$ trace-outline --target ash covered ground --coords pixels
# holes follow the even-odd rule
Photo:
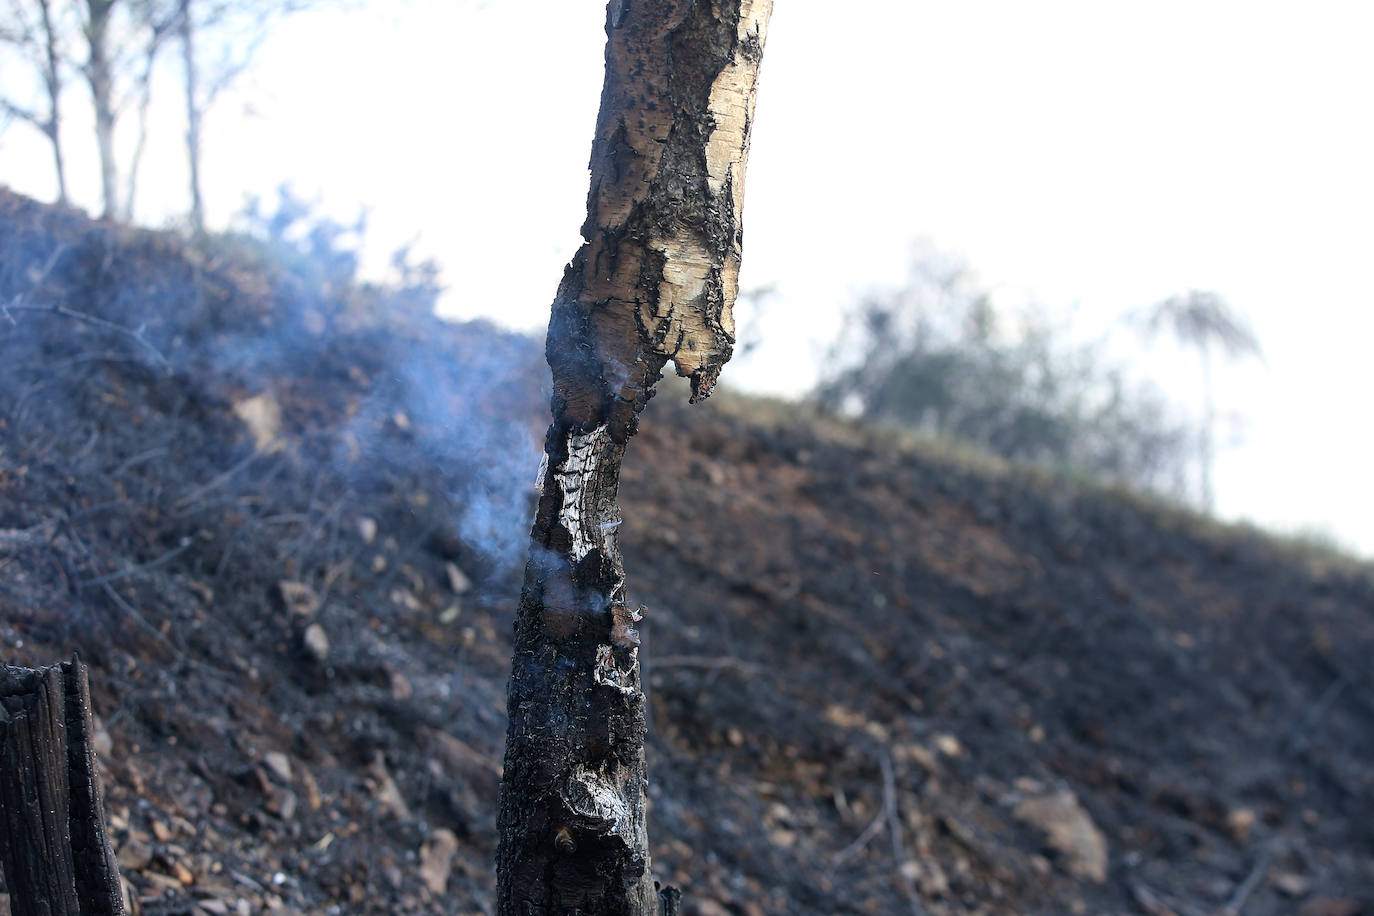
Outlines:
[[[1213,914],[1354,916],[1374,909],[1374,580],[1366,570],[1046,472],[1002,468],[896,442],[874,430],[812,423],[799,412],[683,407],[671,392],[651,403],[625,464],[622,540],[633,599],[647,606],[644,655],[651,692],[651,829],[657,877],[683,887],[688,914]],[[490,913],[508,645],[548,399],[540,343],[478,324],[452,325],[429,318],[426,298],[314,276],[241,241],[191,244],[174,236],[101,224],[0,190],[0,637],[9,664],[45,665],[79,652],[91,671],[111,829],[135,912],[155,916],[212,913]]]

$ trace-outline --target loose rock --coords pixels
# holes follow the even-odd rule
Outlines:
[[[1075,877],[1098,884],[1105,883],[1107,876],[1108,852],[1106,839],[1069,789],[1061,789],[1051,794],[1022,800],[1014,809],[1014,816],[1044,832],[1049,846],[1060,855],[1064,868]]]
[[[420,876],[431,892],[438,896],[446,891],[452,867],[452,861],[459,845],[456,835],[448,829],[440,828],[434,832],[429,840],[421,849]]]

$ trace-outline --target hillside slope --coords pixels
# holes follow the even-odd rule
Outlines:
[[[650,814],[657,874],[684,887],[690,913],[1133,913],[1360,914],[1374,904],[1374,582],[1360,569],[1318,571],[1257,536],[1214,531],[1131,500],[1034,472],[981,470],[864,434],[829,436],[801,421],[760,423],[665,396],[652,403],[625,464],[623,539],[632,594],[648,608],[644,637],[652,706]],[[378,289],[314,287],[273,259],[101,224],[0,191],[0,553],[0,641],[11,664],[47,664],[79,651],[90,666],[102,731],[112,832],[139,913],[491,913],[495,815],[510,627],[546,404],[539,343],[477,325],[445,325]]]

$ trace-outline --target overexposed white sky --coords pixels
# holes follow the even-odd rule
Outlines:
[[[1216,475],[1219,512],[1286,530],[1319,529],[1374,557],[1374,508],[1366,351],[1374,340],[1374,53],[1374,5],[1362,2],[1061,2],[876,0],[842,7],[826,0],[774,0],[748,177],[744,285],[778,290],[756,323],[763,342],[751,359],[727,367],[724,380],[754,390],[796,394],[809,387],[846,306],[871,287],[901,284],[918,238],[965,258],[986,284],[1072,315],[1084,339],[1110,332],[1122,313],[1190,288],[1214,289],[1251,318],[1267,361],[1218,371],[1220,407],[1247,417],[1244,440],[1221,454]],[[251,191],[269,198],[283,180],[342,219],[368,206],[376,261],[406,241],[444,264],[447,313],[541,331],[563,265],[576,249],[587,189],[587,159],[602,79],[603,0],[405,0],[297,16],[261,49],[258,69],[209,117],[206,170],[211,221],[224,223]],[[168,82],[147,161],[138,216],[153,225],[186,208],[174,87]],[[48,198],[53,184],[41,145],[16,125],[0,138],[0,182]],[[88,153],[78,153],[87,114],[73,102],[69,116],[72,184],[78,201],[95,210],[98,173]],[[1163,348],[1139,363],[1182,399],[1196,390],[1196,366]],[[1123,350],[1136,342],[1118,329]]]

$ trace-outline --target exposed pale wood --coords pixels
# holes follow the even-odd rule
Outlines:
[[[498,909],[503,916],[528,913],[653,914],[677,912],[677,895],[670,888],[660,895],[651,877],[646,823],[645,704],[638,657],[641,610],[629,602],[616,533],[620,520],[616,491],[626,444],[667,362],[692,381],[693,401],[708,395],[734,345],[733,306],[741,257],[744,172],[769,0],[611,0],[607,14],[606,76],[591,158],[591,182],[583,247],[569,264],[553,304],[546,351],[553,373],[554,391],[541,494],[518,614],[508,704],[510,718],[499,816]]]

